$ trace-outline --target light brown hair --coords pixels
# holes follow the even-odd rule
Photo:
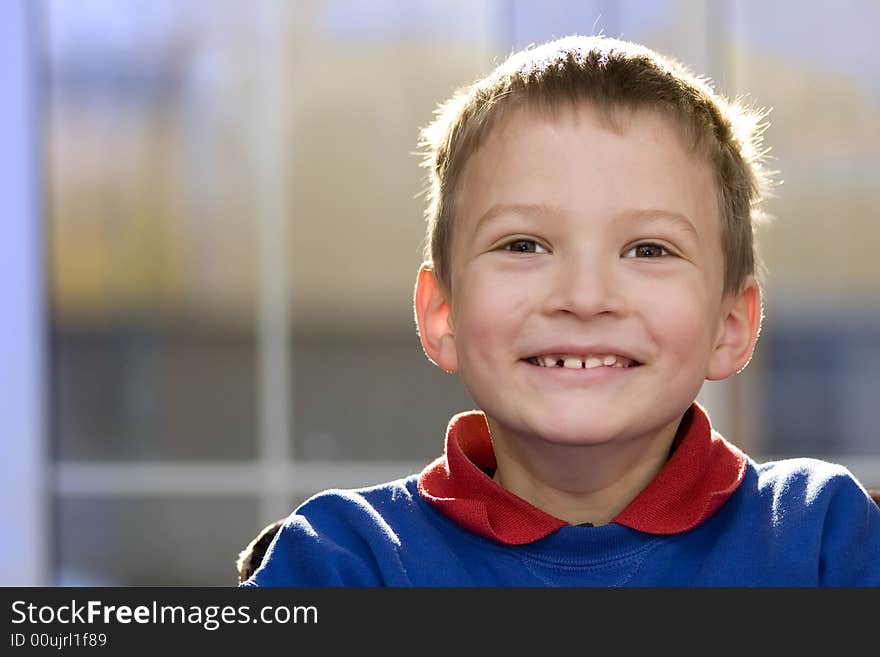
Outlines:
[[[725,261],[724,293],[738,292],[748,275],[762,276],[763,270],[754,243],[754,228],[766,215],[761,203],[772,187],[772,174],[765,166],[766,151],[761,149],[766,112],[751,109],[739,100],[731,100],[715,92],[706,78],[698,77],[681,63],[641,45],[602,36],[573,35],[514,53],[486,76],[456,91],[452,97],[438,107],[435,119],[420,131],[420,145],[428,172],[425,261],[448,292],[452,290],[450,256],[458,184],[467,163],[494,125],[511,109],[524,106],[552,112],[565,105],[587,102],[597,109],[609,127],[619,129],[618,121],[621,110],[657,110],[681,128],[681,135],[693,151],[706,158],[714,170],[721,223],[721,240]]]

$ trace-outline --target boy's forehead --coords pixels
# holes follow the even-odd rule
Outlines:
[[[688,142],[684,129],[679,122],[659,111],[648,108],[598,107],[591,102],[566,103],[547,107],[527,105],[517,106],[503,113],[483,137],[465,164],[456,191],[457,215],[468,215],[495,196],[526,196],[533,190],[548,190],[539,181],[558,178],[564,181],[572,169],[579,167],[586,175],[574,182],[582,187],[591,185],[591,170],[619,166],[618,175],[629,180],[618,188],[627,192],[619,200],[646,188],[639,175],[666,176],[670,183],[667,190],[652,189],[652,193],[672,199],[672,203],[688,204],[689,197],[711,195],[714,204],[718,199],[713,168],[707,156]],[[672,172],[676,169],[692,178],[687,185],[680,185]],[[554,199],[518,198],[527,202],[550,204]],[[627,136],[639,141],[640,147],[635,150]]]
[[[622,135],[639,122],[651,122],[652,130],[673,136],[678,146],[701,163],[709,163],[706,154],[694,144],[682,119],[669,111],[649,106],[640,107],[617,104],[602,104],[586,99],[579,100],[564,99],[554,102],[518,102],[500,110],[496,119],[488,123],[468,161],[491,144],[496,148],[509,142],[524,131],[534,131],[550,126],[568,123],[576,126],[585,122],[616,135]]]

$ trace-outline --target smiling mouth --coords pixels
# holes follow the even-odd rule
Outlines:
[[[593,369],[601,367],[618,368],[623,369],[636,367],[642,364],[634,360],[615,354],[599,354],[584,356],[565,354],[553,354],[529,357],[523,360],[533,365],[541,367],[575,369]]]

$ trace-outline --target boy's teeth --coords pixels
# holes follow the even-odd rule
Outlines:
[[[629,367],[631,363],[627,358],[619,358],[612,354],[607,355],[592,355],[585,357],[570,355],[556,355],[538,356],[533,359],[536,364],[545,367],[562,367],[572,369],[591,369],[602,366],[617,367]]]

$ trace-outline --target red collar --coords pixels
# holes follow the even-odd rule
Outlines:
[[[421,472],[418,482],[419,492],[423,499],[454,522],[476,534],[506,544],[525,544],[544,538],[569,523],[544,512],[495,483],[483,470],[495,470],[496,464],[485,416],[481,411],[468,411],[454,416],[447,426],[445,454],[431,463]],[[612,522],[646,533],[666,535],[680,533],[694,528],[715,513],[737,488],[745,474],[746,456],[714,430],[705,411],[696,401],[685,414],[677,434],[672,455],[659,473],[648,485]]]

